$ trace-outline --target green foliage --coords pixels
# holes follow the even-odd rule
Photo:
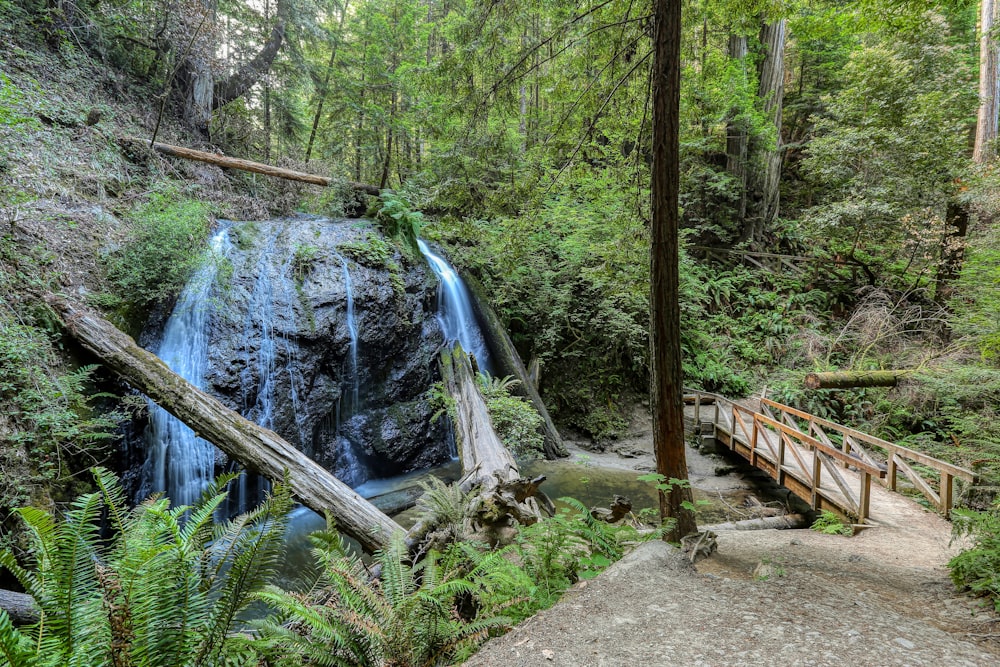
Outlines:
[[[79,460],[101,460],[107,455],[106,447],[116,436],[115,432],[123,415],[115,412],[95,413],[91,403],[96,397],[90,387],[90,378],[97,366],[86,366],[60,374],[55,346],[46,331],[15,318],[4,301],[0,313],[0,402],[4,414],[0,423],[0,507],[11,508],[27,503],[34,492],[45,486],[58,493],[59,487],[70,482]]]
[[[367,231],[363,241],[346,242],[337,246],[337,251],[365,266],[380,269],[387,269],[395,253],[394,246],[378,234]]]
[[[357,666],[415,666],[448,663],[493,633],[508,627],[507,618],[489,615],[482,605],[473,604],[470,611],[464,601],[478,601],[489,582],[495,580],[500,559],[481,560],[465,575],[453,566],[454,557],[444,559],[433,550],[418,564],[411,564],[401,534],[393,537],[388,548],[377,556],[381,577],[375,581],[361,558],[349,554],[342,539],[332,533],[313,535],[314,552],[322,568],[320,581],[309,593],[294,595],[272,587],[258,597],[278,611],[278,620],[267,620],[259,625],[261,649],[275,665],[311,664]]]
[[[994,222],[989,228],[981,230],[970,242],[950,306],[953,314],[950,323],[955,334],[961,338],[962,342],[974,347],[980,354],[983,361],[995,366],[1000,365],[1000,224]]]
[[[25,94],[5,73],[0,72],[0,126],[22,132],[37,128],[39,124],[35,116],[27,115],[25,106],[27,102]]]
[[[811,181],[823,191],[822,202],[809,211],[808,222],[812,237],[825,239],[836,252],[861,259],[878,270],[895,274],[922,269],[937,256],[943,229],[946,202],[956,194],[955,183],[966,168],[968,119],[973,115],[977,97],[965,64],[965,46],[952,44],[949,24],[939,15],[927,13],[923,21],[904,33],[893,30],[877,33],[852,55],[843,74],[848,83],[832,97],[823,113],[815,118],[816,137],[811,140],[803,166]]]
[[[948,566],[951,571],[951,577],[956,586],[973,594],[988,598],[996,610],[1000,612],[1000,505],[995,505],[991,510],[983,512],[958,509],[952,510],[953,534],[955,538],[967,536],[972,538],[973,544],[949,561]]]
[[[132,236],[122,248],[104,258],[110,280],[117,296],[127,310],[136,309],[141,313],[156,302],[167,300],[177,295],[204,259],[204,247],[209,232],[210,212],[207,204],[183,196],[179,191],[168,188],[153,193],[147,202],[134,210],[130,216]]]
[[[297,284],[301,285],[317,260],[319,251],[319,247],[309,244],[300,244],[295,245],[292,260],[292,272]]]
[[[405,253],[412,257],[420,256],[417,244],[423,217],[422,213],[412,210],[411,205],[405,200],[392,192],[386,191],[381,194],[379,202],[372,213],[373,217],[383,230],[385,236],[398,242]]]
[[[640,535],[632,526],[609,524],[594,518],[583,504],[572,498],[559,498],[560,502],[566,505],[553,516],[520,530],[516,539],[517,551],[523,568],[536,584],[532,594],[538,609],[546,608],[555,602],[563,591],[578,580],[592,578],[609,564],[621,558],[627,546],[648,539],[660,539],[663,529]]]
[[[477,380],[497,433],[506,448],[519,458],[535,457],[543,453],[544,439],[541,433],[542,418],[527,399],[511,394],[511,388],[521,382],[512,377],[498,378],[480,372]]]
[[[40,607],[41,621],[12,631],[0,618],[0,642],[5,653],[25,656],[32,665],[131,665],[234,664],[246,650],[246,639],[232,633],[244,621],[255,593],[272,577],[280,558],[285,518],[293,503],[287,486],[280,484],[260,507],[230,521],[215,524],[215,513],[227,496],[221,490],[234,476],[222,477],[195,506],[170,508],[168,500],[154,498],[130,510],[121,486],[111,472],[94,468],[98,491],[80,497],[61,520],[42,510],[27,507],[17,511],[30,530],[32,563],[21,565],[8,550],[0,553],[0,564],[15,576]],[[108,537],[101,535],[99,519],[106,516],[112,534]]]
[[[429,406],[434,411],[431,417],[431,421],[435,421],[446,414],[450,418],[454,417],[456,404],[454,399],[447,390],[443,382],[437,381],[431,385],[427,392]]]
[[[821,533],[829,535],[852,535],[853,531],[852,527],[844,524],[841,518],[833,512],[827,510],[823,510],[810,527],[814,530]]]

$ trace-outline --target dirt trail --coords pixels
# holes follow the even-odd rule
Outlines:
[[[643,545],[596,579],[575,585],[557,605],[525,622],[506,635],[488,643],[467,665],[514,667],[520,665],[610,666],[651,665],[950,665],[989,666],[1000,664],[1000,619],[977,601],[955,593],[944,565],[958,548],[949,545],[950,523],[898,494],[887,499],[879,495],[877,525],[853,537],[827,536],[811,530],[723,532],[718,535],[719,552],[692,567],[685,556],[660,542]],[[649,463],[641,452],[638,457],[620,460],[619,465],[643,468]],[[649,446],[637,432],[627,445],[634,450]],[[606,453],[594,463],[613,463]]]

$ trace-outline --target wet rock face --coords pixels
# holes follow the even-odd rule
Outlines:
[[[231,246],[222,262],[211,322],[206,387],[230,407],[280,434],[350,484],[413,470],[446,461],[450,456],[443,425],[432,423],[426,393],[437,374],[437,352],[444,340],[434,311],[436,283],[425,263],[406,260],[393,246],[378,242],[379,232],[364,222],[299,217],[290,220],[234,224],[230,232]],[[361,252],[373,236],[382,253]],[[349,314],[348,285],[353,308]]]

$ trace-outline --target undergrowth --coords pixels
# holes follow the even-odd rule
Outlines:
[[[957,587],[988,599],[996,611],[1000,612],[1000,502],[996,502],[990,510],[981,512],[956,508],[952,514],[954,538],[967,537],[972,538],[972,545],[950,560],[948,566],[951,571],[951,578]]]

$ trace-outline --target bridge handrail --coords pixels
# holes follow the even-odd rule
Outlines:
[[[878,478],[884,478],[887,474],[886,470],[855,458],[834,447],[829,446],[801,431],[757,412],[754,416],[754,420],[777,429],[782,432],[801,441],[805,444],[841,462],[845,462]]]
[[[974,482],[976,477],[974,472],[965,468],[949,463],[928,455],[911,449],[813,415],[811,414],[766,398],[762,398],[760,403],[774,408],[839,432],[861,441],[881,447],[887,451],[891,460],[892,454],[900,455],[904,458],[914,461],[969,482]]]
[[[824,446],[819,450],[826,453],[831,449],[837,449],[826,435],[823,428],[839,433],[843,439],[843,450],[837,458],[844,466],[858,468],[864,475],[871,474],[870,469],[876,469],[881,472],[876,475],[892,492],[897,490],[898,473],[900,468],[912,484],[946,516],[950,513],[953,502],[953,484],[955,477],[974,484],[977,478],[974,472],[928,455],[842,425],[766,398],[760,398],[761,411],[753,411],[747,408],[738,408],[743,412],[759,414],[772,408],[778,411],[785,422],[769,418],[770,422],[780,423],[806,436],[809,440],[803,440],[804,444],[813,447],[815,442]],[[736,430],[736,415],[738,404],[723,396],[699,390],[685,389],[685,393],[695,395],[696,419],[700,422],[700,409],[705,397],[715,403],[716,413],[714,420],[717,429],[723,406],[731,406],[729,411],[733,418],[732,431]],[[939,472],[938,489],[934,489],[907,461],[919,463]],[[860,443],[874,445],[885,450],[887,457],[884,471]],[[808,422],[807,433],[790,417],[797,417]],[[812,437],[814,432],[827,442]],[[754,436],[758,421],[754,416]]]

